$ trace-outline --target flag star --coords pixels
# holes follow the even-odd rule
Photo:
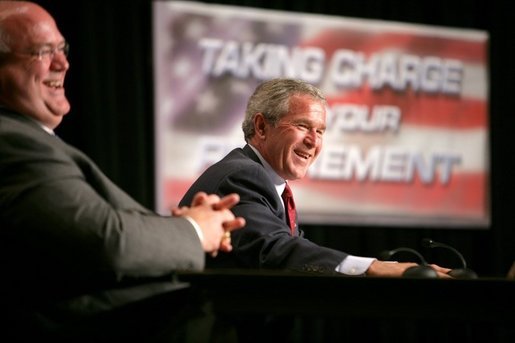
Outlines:
[[[196,111],[197,113],[212,114],[215,112],[219,102],[212,90],[208,89],[200,95],[197,102]]]
[[[283,24],[277,23],[272,22],[266,25],[266,29],[270,35],[274,36],[277,35],[282,34],[285,32],[285,28]]]
[[[237,80],[235,80],[231,83],[230,88],[232,93],[236,95],[240,95],[245,97],[249,97],[252,89],[251,89],[250,85],[246,82]]]
[[[183,57],[178,60],[172,65],[172,76],[180,78],[184,78],[191,74],[192,69],[192,65],[190,60],[187,58]]]
[[[199,39],[205,35],[206,31],[206,25],[198,19],[196,19],[187,24],[185,29],[184,36],[187,40],[188,39],[195,41],[199,40]]]
[[[258,41],[258,38],[252,28],[246,26],[242,28],[241,28],[238,33],[238,40],[242,41],[243,42],[253,42]]]
[[[166,119],[173,109],[175,104],[175,99],[171,98],[168,98],[161,101],[159,108],[159,117],[162,120]]]

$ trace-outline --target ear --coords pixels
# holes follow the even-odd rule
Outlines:
[[[265,139],[266,128],[268,124],[262,113],[257,113],[254,118],[254,120],[255,136],[261,139]]]

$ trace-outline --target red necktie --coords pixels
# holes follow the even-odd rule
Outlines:
[[[296,214],[295,205],[292,192],[288,184],[286,184],[285,188],[282,194],[282,198],[284,202],[285,209],[287,222],[289,225],[291,232],[292,236],[293,236],[295,232]]]

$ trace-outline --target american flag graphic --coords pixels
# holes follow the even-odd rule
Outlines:
[[[158,211],[167,213],[168,208],[177,204],[186,190],[205,168],[223,157],[229,151],[244,144],[241,126],[247,101],[257,84],[267,77],[280,76],[304,77],[323,91],[329,102],[328,129],[324,139],[324,152],[305,178],[292,183],[301,223],[425,224],[443,226],[470,225],[480,227],[488,226],[490,218],[489,185],[487,33],[475,30],[456,29],[370,20],[264,10],[260,9],[174,1],[153,3],[154,37],[156,143],[156,183]],[[343,78],[348,72],[364,69],[351,87]],[[380,75],[383,83],[378,86],[372,75]],[[415,81],[415,75],[425,75],[426,79]],[[395,82],[401,79],[407,81],[402,86]]]

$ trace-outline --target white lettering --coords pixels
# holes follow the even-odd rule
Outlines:
[[[320,82],[324,72],[325,54],[323,49],[316,47],[297,47],[293,48],[283,45],[260,43],[256,44],[248,42],[224,41],[218,39],[204,38],[199,41],[199,46],[203,53],[202,70],[205,74],[217,77],[227,74],[242,78],[251,77],[262,80],[278,77],[301,78],[315,84]]]
[[[355,179],[361,182],[365,181],[409,183],[417,177],[425,184],[437,182],[443,185],[449,183],[452,175],[453,168],[461,163],[461,157],[451,153],[433,153],[425,156],[419,152],[412,151],[408,148],[393,146],[373,146],[365,153],[357,146],[338,146],[332,145],[322,151],[318,159],[309,170],[309,176],[314,179],[343,180],[350,180]]]

